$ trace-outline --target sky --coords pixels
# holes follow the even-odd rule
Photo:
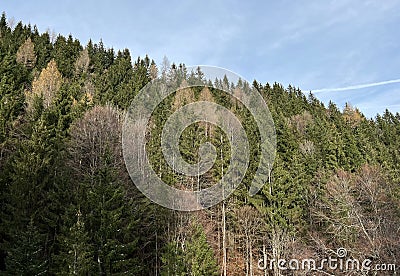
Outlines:
[[[95,42],[102,40],[105,46],[120,49],[128,48],[133,58],[147,55],[161,65],[164,55],[172,62],[190,65],[207,65],[223,67],[236,73],[251,82],[255,79],[263,84],[278,82],[286,87],[290,84],[299,88],[307,94],[311,91],[326,104],[331,100],[340,108],[347,102],[358,108],[369,118],[388,109],[393,112],[400,112],[400,1],[395,0],[373,1],[366,0],[264,1],[228,1],[222,0],[188,1],[131,1],[71,0],[67,1],[41,0],[34,1],[18,0],[1,0],[0,9],[10,18],[37,26],[42,33],[48,30],[65,35],[71,34],[85,46],[90,38]]]

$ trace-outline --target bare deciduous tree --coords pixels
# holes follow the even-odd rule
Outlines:
[[[254,248],[253,247],[258,234],[260,230],[261,222],[260,215],[255,208],[248,205],[246,205],[235,210],[235,214],[237,221],[237,226],[239,234],[242,238],[244,242],[245,248],[246,275],[247,276],[254,276],[253,263],[253,252]]]
[[[31,38],[28,38],[19,48],[17,52],[16,59],[17,62],[23,64],[25,67],[30,69],[34,67],[36,63],[36,58],[37,60],[34,50],[34,44],[31,40]]]
[[[301,152],[304,154],[311,155],[313,155],[315,151],[315,147],[313,142],[309,140],[304,140],[300,145],[299,147]]]
[[[121,140],[122,122],[122,112],[111,106],[96,106],[90,110],[80,119],[73,124],[70,131],[71,137],[71,141],[69,147],[69,151],[71,155],[71,167],[75,169],[78,177],[83,177],[92,176],[101,168],[105,166],[116,168],[120,173],[120,177],[128,178],[123,161]]]
[[[75,73],[79,75],[79,74],[86,73],[88,69],[90,61],[88,49],[86,47],[85,49],[81,51],[79,56],[75,62]]]
[[[291,126],[295,128],[300,134],[304,135],[307,127],[309,124],[313,122],[313,118],[311,114],[307,111],[305,111],[301,114],[298,114],[291,117],[290,118],[288,121],[289,126]]]
[[[315,219],[323,225],[327,233],[333,238],[328,242],[314,236],[314,240],[318,240],[319,247],[326,248],[341,246],[345,246],[348,251],[354,256],[362,258],[369,258],[382,261],[393,262],[395,254],[399,247],[398,238],[393,238],[393,233],[398,231],[399,218],[394,215],[395,209],[393,200],[389,197],[391,185],[385,179],[378,168],[370,165],[363,165],[356,174],[353,174],[339,170],[328,181],[325,187],[324,195],[320,198],[315,209],[312,211]]]

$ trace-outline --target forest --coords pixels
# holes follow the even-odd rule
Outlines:
[[[146,151],[155,172],[167,183],[183,190],[193,190],[214,185],[223,176],[230,164],[230,149],[227,135],[217,126],[204,122],[192,124],[181,134],[179,148],[184,159],[193,165],[199,161],[199,145],[210,141],[215,147],[218,155],[211,169],[199,177],[187,176],[174,172],[164,159],[160,146],[162,126],[173,112],[186,104],[198,101],[209,101],[222,105],[237,115],[249,138],[251,157],[249,168],[239,186],[230,197],[213,207],[194,212],[174,211],[153,203],[138,190],[128,174],[123,158],[121,140],[123,121],[133,99],[144,86],[159,76],[176,86],[196,80],[208,84],[200,70],[189,72],[184,64],[171,63],[165,58],[159,65],[148,56],[133,58],[128,49],[119,50],[105,47],[102,41],[83,44],[71,35],[67,37],[48,32],[39,32],[36,26],[26,25],[20,22],[11,27],[4,12],[0,22],[0,274],[11,275],[245,275],[394,275],[400,264],[400,114],[387,111],[370,120],[349,103],[342,108],[331,102],[326,106],[311,93],[306,93],[293,86],[284,87],[278,83],[231,83],[227,78],[215,80],[215,88],[199,87],[181,89],[163,101],[154,112],[147,128]],[[250,113],[240,102],[222,92],[223,88],[242,89],[247,84],[257,89],[267,104],[274,120],[277,142],[274,165],[259,164],[260,138]],[[282,269],[277,260],[315,260],[317,264],[326,259],[334,257],[367,260],[372,264],[369,270],[324,266]],[[248,189],[258,165],[263,165],[269,179],[255,196],[249,196]],[[261,270],[260,261],[275,260]],[[391,270],[379,271],[377,264],[386,265]],[[339,249],[346,253],[339,257]]]

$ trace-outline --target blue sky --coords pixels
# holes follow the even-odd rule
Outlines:
[[[350,102],[370,118],[387,109],[400,113],[400,1],[393,0],[375,1],[362,0],[286,1],[150,1],[73,1],[46,1],[1,0],[0,9],[15,20],[38,25],[39,31],[53,30],[64,35],[71,34],[85,44],[91,37],[94,42],[102,39],[106,46],[117,49],[128,48],[133,57],[148,55],[160,65],[165,54],[170,61],[192,65],[210,65],[223,67],[233,71],[250,81],[255,79],[262,83],[278,81],[285,86],[291,84],[305,91],[316,90],[315,95],[326,103],[332,99],[341,109],[345,102]],[[356,89],[322,90],[329,88],[352,88],[356,85],[371,84],[383,84]],[[387,84],[381,82],[398,80]]]

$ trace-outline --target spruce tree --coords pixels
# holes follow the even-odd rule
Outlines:
[[[6,264],[7,272],[12,275],[40,275],[48,273],[48,260],[43,245],[45,238],[31,220],[17,232],[13,238],[14,242],[8,246]]]
[[[210,275],[210,276],[219,274],[217,264],[216,265],[214,254],[210,246],[207,241],[204,231],[203,227],[199,223],[193,222],[191,226],[192,230],[190,238],[187,244],[185,255],[186,255],[186,260],[188,267],[188,275],[197,275],[201,276]]]

